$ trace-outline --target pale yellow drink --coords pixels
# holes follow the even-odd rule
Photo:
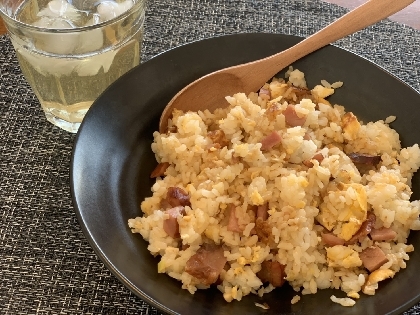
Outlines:
[[[23,73],[40,102],[48,120],[66,130],[76,132],[87,111],[97,97],[114,81],[133,67],[139,64],[139,45],[140,33],[136,37],[119,47],[106,52],[98,52],[94,55],[88,56],[82,56],[76,60],[69,56],[43,55],[26,49],[22,47],[16,47],[17,56]],[[91,68],[91,72],[78,73],[77,64],[84,65],[85,71]],[[98,67],[97,63],[104,59],[110,68]],[[60,67],[62,63],[74,64],[74,70]],[[59,65],[52,68],[51,65]]]

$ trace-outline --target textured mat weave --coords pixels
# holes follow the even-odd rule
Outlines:
[[[78,225],[71,202],[69,183],[69,164],[74,135],[61,130],[46,121],[39,104],[20,72],[12,46],[7,36],[0,36],[0,276],[0,314],[159,314],[155,309],[149,306],[131,293],[104,267],[88,244]],[[318,1],[265,0],[151,0],[147,16],[143,62],[155,55],[173,47],[208,37],[241,32],[269,32],[308,36],[345,13],[345,9]],[[420,32],[396,23],[385,21],[338,42],[339,46],[360,54],[382,66],[420,91]],[[420,314],[420,304],[405,314]]]

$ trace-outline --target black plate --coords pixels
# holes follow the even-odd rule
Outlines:
[[[162,109],[179,90],[200,76],[224,67],[264,57],[285,49],[300,41],[299,37],[274,34],[241,34],[208,39],[183,46],[161,54],[131,71],[116,82],[95,102],[82,123],[74,148],[71,167],[71,180],[73,199],[78,219],[86,236],[96,253],[115,276],[139,297],[163,311],[172,314],[319,314],[400,314],[420,300],[420,287],[417,267],[420,263],[420,235],[413,232],[409,240],[418,250],[411,254],[407,269],[397,274],[393,280],[382,283],[375,296],[362,296],[353,308],[346,308],[330,301],[330,295],[345,296],[341,291],[321,290],[315,295],[305,295],[295,306],[289,303],[295,292],[288,286],[278,289],[260,299],[254,295],[247,296],[239,302],[226,303],[218,290],[199,290],[194,296],[181,289],[181,283],[166,275],[157,273],[157,260],[147,251],[147,244],[139,234],[132,234],[127,225],[128,219],[141,215],[139,205],[144,198],[151,195],[150,188],[153,183],[149,176],[156,163],[151,149],[152,133],[158,129],[158,122]],[[329,100],[344,105],[365,121],[383,119],[390,115],[398,115],[397,120],[392,125],[400,134],[404,147],[420,141],[417,131],[420,112],[420,95],[414,90],[371,62],[349,52],[332,46],[328,46],[293,64],[299,69],[305,72],[309,87],[325,79],[330,82],[341,80],[345,83]],[[414,176],[414,198],[419,199],[420,185],[419,176]],[[265,311],[255,306],[254,302],[267,302],[271,309]]]

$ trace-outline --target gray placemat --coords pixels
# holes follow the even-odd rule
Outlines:
[[[8,36],[0,36],[0,258],[0,313],[6,314],[160,314],[156,310],[135,296],[118,281],[104,266],[87,243],[74,214],[69,187],[69,165],[74,136],[57,128],[46,121],[38,102],[23,78]],[[142,59],[146,61],[155,55],[176,46],[208,37],[243,32],[270,32],[306,36],[311,34],[345,13],[345,9],[318,1],[266,0],[150,0]],[[340,41],[336,44],[357,53],[384,67],[415,88],[420,91],[420,32],[396,23],[385,21]],[[420,304],[405,313],[411,315],[420,314]]]

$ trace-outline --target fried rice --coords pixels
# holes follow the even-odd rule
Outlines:
[[[420,165],[420,150],[418,144],[402,149],[398,133],[388,125],[397,117],[391,116],[375,122],[362,123],[354,113],[346,112],[343,106],[330,104],[327,98],[342,86],[342,82],[329,83],[324,80],[311,90],[307,89],[304,74],[298,70],[289,69],[285,79],[274,79],[263,86],[259,92],[247,95],[240,93],[226,97],[229,107],[212,111],[187,112],[174,111],[167,133],[155,132],[152,148],[160,168],[155,175],[156,181],[152,188],[153,195],[141,203],[142,216],[129,220],[128,224],[133,233],[140,233],[149,244],[148,249],[152,255],[161,257],[157,269],[182,282],[182,287],[191,293],[216,285],[226,301],[239,300],[251,293],[262,296],[287,281],[295,291],[305,294],[314,294],[321,289],[331,288],[343,290],[348,297],[340,298],[331,295],[331,300],[345,306],[352,306],[361,294],[374,295],[380,281],[391,278],[404,267],[414,246],[406,243],[411,230],[420,230],[419,201],[411,201],[411,178]],[[207,244],[218,249],[218,263],[206,265],[201,271],[194,270],[213,258]],[[292,302],[296,303],[300,297],[295,295]],[[169,197],[179,198],[174,204]],[[180,195],[188,199],[185,203]]]

